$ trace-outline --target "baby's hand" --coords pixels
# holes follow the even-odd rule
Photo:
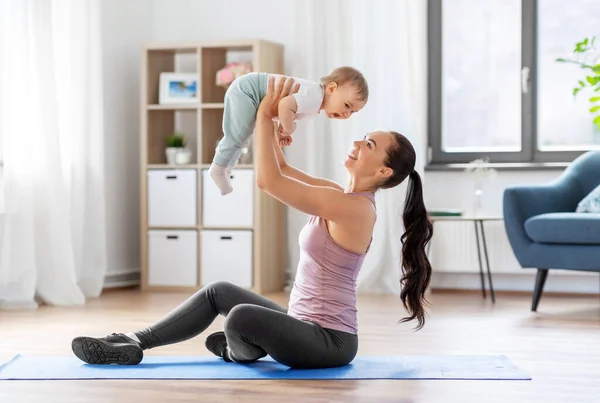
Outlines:
[[[283,136],[285,137],[280,137],[279,142],[280,147],[285,147],[291,145],[293,141],[293,138],[290,136]]]
[[[280,138],[282,137],[289,136],[295,131],[296,127],[296,123],[294,121],[293,128],[290,132],[286,132],[283,128],[283,125],[279,124],[278,131]]]

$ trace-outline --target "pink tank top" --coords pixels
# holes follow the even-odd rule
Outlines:
[[[330,234],[323,218],[312,216],[299,234],[300,257],[296,276],[290,296],[288,314],[298,319],[313,322],[325,328],[356,334],[358,330],[357,321],[356,296],[356,279],[368,250],[364,254],[359,254],[349,251],[336,243]],[[369,198],[375,207],[374,194],[367,192],[354,192],[353,194]]]

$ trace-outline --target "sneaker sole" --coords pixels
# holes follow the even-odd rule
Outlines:
[[[72,342],[72,349],[74,354],[81,360],[89,364],[107,364],[130,365],[135,365],[140,363],[143,357],[143,352],[141,348],[134,345],[123,343],[121,344],[109,343],[99,339],[88,337],[77,337]]]

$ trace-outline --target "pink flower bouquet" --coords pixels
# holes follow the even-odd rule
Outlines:
[[[226,88],[237,78],[252,71],[252,65],[248,62],[234,62],[228,63],[225,67],[219,70],[216,75],[216,85],[221,86]]]

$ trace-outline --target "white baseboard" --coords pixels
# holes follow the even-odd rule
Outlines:
[[[551,292],[592,294],[600,292],[600,274],[596,272],[594,273],[588,273],[578,272],[569,274],[565,271],[549,270],[548,275],[544,289],[544,292]],[[481,281],[478,273],[452,273],[434,272],[432,276],[431,288],[436,289],[450,289],[481,290]],[[536,272],[536,270],[523,270],[523,273],[519,274],[492,273],[492,281],[495,290],[502,291],[519,291],[532,292],[534,288]],[[486,289],[489,289],[487,274],[485,278]]]

